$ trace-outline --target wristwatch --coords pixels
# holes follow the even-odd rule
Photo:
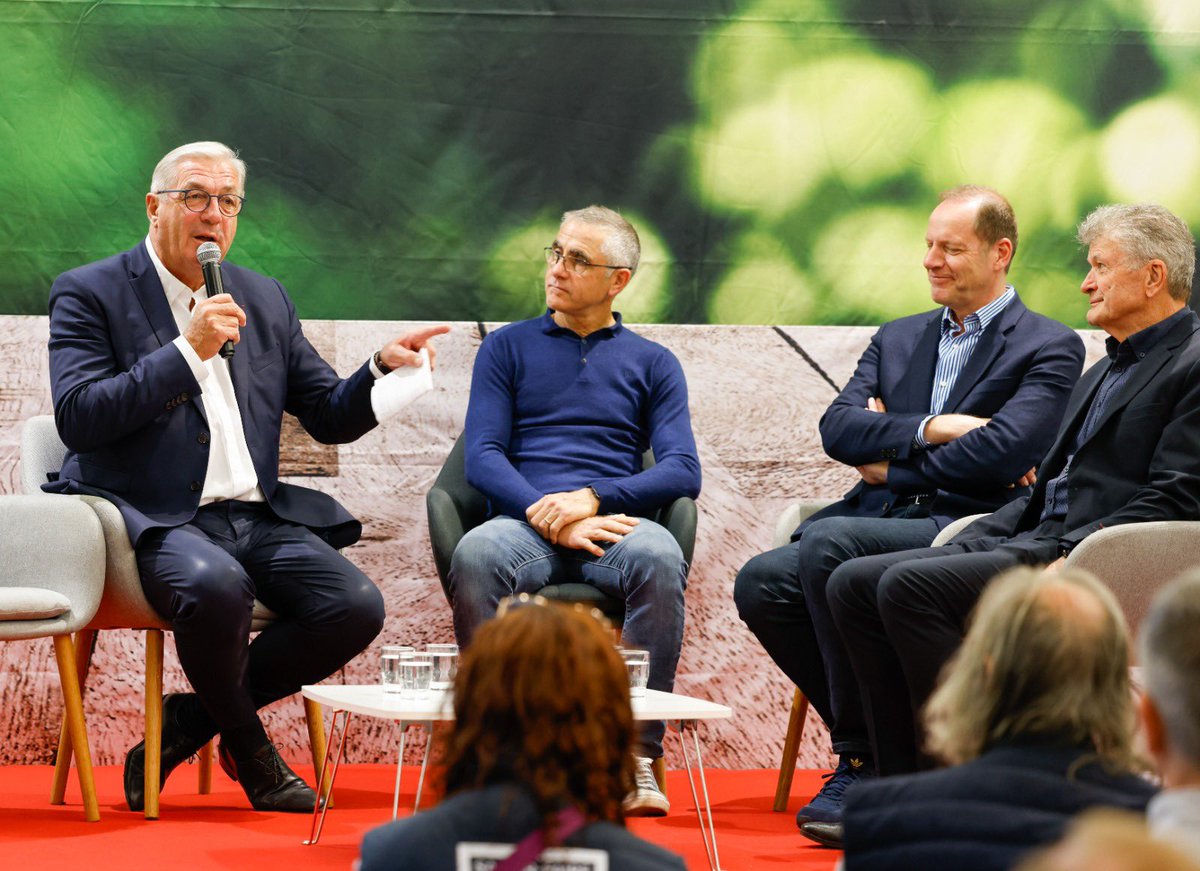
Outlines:
[[[1070,554],[1074,547],[1074,543],[1069,543],[1060,541],[1058,548],[1058,558],[1065,558]]]
[[[387,366],[382,359],[382,350],[377,350],[373,357],[374,364],[381,373],[386,375],[391,371],[391,367]]]
[[[602,500],[600,496],[593,486],[588,486],[587,489],[596,500],[597,502],[597,510]]]

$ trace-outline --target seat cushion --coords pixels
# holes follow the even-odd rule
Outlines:
[[[71,608],[70,599],[56,591],[33,587],[0,587],[0,620],[31,620],[50,619],[69,612]]]

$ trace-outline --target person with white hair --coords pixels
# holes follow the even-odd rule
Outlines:
[[[1153,837],[1173,841],[1200,863],[1200,640],[1200,572],[1190,572],[1158,593],[1140,630],[1140,650],[1145,688],[1138,705],[1149,754],[1154,758],[1164,788],[1148,807],[1148,822]]]
[[[147,600],[172,629],[181,665],[195,692],[167,695],[163,704],[160,789],[171,771],[220,732],[220,764],[242,787],[255,810],[311,811],[316,794],[282,760],[259,719],[258,710],[332,674],[368,645],[384,624],[383,599],[373,582],[337,550],[358,540],[362,524],[326,493],[279,481],[280,434],[285,410],[321,443],[348,443],[375,427],[384,411],[375,384],[392,367],[421,365],[420,351],[446,326],[428,327],[392,339],[347,378],[341,378],[306,339],[294,305],[279,281],[227,262],[220,269],[224,291],[208,297],[198,254],[223,259],[232,246],[246,199],[246,165],[230,148],[218,142],[195,142],[175,148],[159,161],[144,199],[149,235],[132,249],[59,275],[51,288],[49,358],[55,420],[67,453],[57,478],[43,489],[102,497],[117,505],[129,533]],[[131,811],[144,808],[145,746],[138,742],[125,758],[124,790]],[[252,607],[256,598],[280,617],[250,642]]]

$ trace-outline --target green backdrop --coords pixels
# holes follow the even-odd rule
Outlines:
[[[1200,216],[1200,4],[1191,0],[659,0],[393,2],[356,0],[247,0],[243,2],[0,2],[0,314],[40,314],[56,273],[131,246],[146,232],[143,199],[154,162],[175,144],[212,137],[238,148],[249,165],[248,198],[231,259],[281,278],[307,318],[509,320],[541,311],[541,255],[563,210],[598,201],[622,209],[643,233],[644,265],[620,307],[634,321],[750,323],[870,323],[929,306],[922,261],[924,222],[939,190],[965,181],[995,185],[1014,201],[1022,234],[1012,279],[1032,307],[1080,326],[1085,306],[1076,291],[1085,268],[1072,229],[1090,207],[1109,200],[1156,200],[1197,224]]]

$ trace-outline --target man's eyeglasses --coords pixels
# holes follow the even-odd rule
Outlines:
[[[545,247],[545,253],[547,265],[554,266],[561,261],[565,261],[567,269],[577,275],[584,275],[590,268],[627,269],[631,267],[616,265],[591,263],[585,259],[566,253],[554,247]]]
[[[215,197],[217,201],[219,211],[226,217],[234,217],[238,215],[244,204],[246,198],[231,194],[212,195],[205,191],[197,189],[188,189],[186,190],[160,190],[153,193],[158,194],[182,194],[182,201],[186,208],[194,212],[204,212],[208,207],[211,199]]]

